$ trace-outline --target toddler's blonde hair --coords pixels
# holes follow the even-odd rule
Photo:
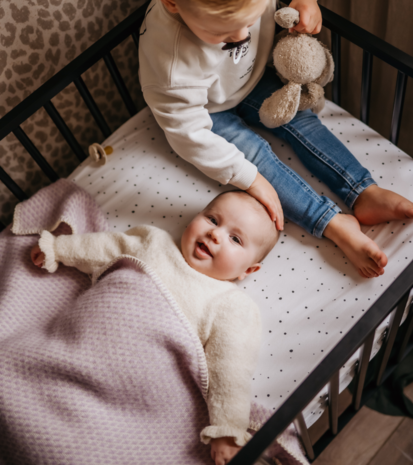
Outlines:
[[[253,8],[254,4],[259,2],[257,0],[177,0],[182,4],[193,11],[214,16],[218,16],[224,19],[232,19],[242,14],[246,9]]]

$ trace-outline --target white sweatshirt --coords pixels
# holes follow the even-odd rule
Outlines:
[[[139,72],[140,82],[145,99],[175,152],[210,177],[224,184],[231,184],[241,189],[247,189],[255,179],[258,169],[245,158],[244,154],[233,145],[211,131],[212,121],[209,114],[233,108],[249,94],[262,76],[273,46],[275,23],[273,18],[276,0],[269,0],[267,8],[263,15],[249,30],[251,34],[251,41],[243,46],[242,55],[238,63],[235,63],[233,50],[222,51],[224,43],[213,45],[203,42],[194,35],[178,15],[169,13],[159,0],[153,0],[150,4],[140,31],[139,54],[140,67]]]
[[[163,230],[149,226],[141,226],[130,229],[125,233],[93,233],[78,235],[63,235],[56,237],[44,230],[39,241],[40,248],[45,254],[45,268],[50,272],[56,271],[60,262],[68,266],[73,266],[85,273],[91,274],[93,282],[106,269],[109,263],[126,255],[145,263],[153,270],[173,296],[199,337],[205,352],[208,369],[209,383],[207,401],[210,420],[210,425],[201,431],[201,440],[207,444],[211,438],[226,437],[234,437],[237,444],[241,446],[247,442],[250,436],[247,430],[249,423],[251,383],[259,348],[261,333],[261,323],[259,310],[255,303],[233,282],[216,280],[200,273],[189,266],[171,236]]]

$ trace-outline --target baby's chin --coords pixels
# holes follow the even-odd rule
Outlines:
[[[235,281],[238,279],[237,277],[227,276],[220,271],[219,270],[209,269],[202,265],[205,262],[200,262],[190,257],[187,258],[183,252],[183,256],[186,262],[191,268],[204,275],[217,280],[224,281]]]
[[[190,248],[183,239],[181,242],[181,252],[187,264],[193,269],[202,274],[214,279],[222,281],[237,281],[239,277],[233,277],[233,276],[222,272],[222,270],[216,270],[212,268],[207,268],[204,261],[200,261],[196,259],[191,255]]]

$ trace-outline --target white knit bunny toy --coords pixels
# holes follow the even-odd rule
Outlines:
[[[278,75],[285,86],[273,94],[263,102],[259,112],[261,123],[270,128],[276,128],[291,121],[297,112],[309,109],[316,113],[320,112],[324,106],[324,86],[333,79],[334,63],[330,51],[320,42],[310,35],[284,31],[277,35],[273,56],[274,64]],[[292,8],[287,7],[279,10],[275,13],[274,19],[282,28],[290,28],[299,23],[299,12]]]

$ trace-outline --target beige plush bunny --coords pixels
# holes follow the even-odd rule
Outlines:
[[[333,79],[334,63],[330,51],[320,42],[310,35],[284,31],[277,35],[273,56],[274,64],[278,75],[285,86],[274,93],[264,101],[259,112],[261,123],[270,128],[278,127],[291,121],[297,112],[310,109],[317,114],[324,106],[324,86]],[[294,9],[288,7],[278,10],[275,14],[275,21],[284,28],[290,28],[299,23],[299,12]]]

